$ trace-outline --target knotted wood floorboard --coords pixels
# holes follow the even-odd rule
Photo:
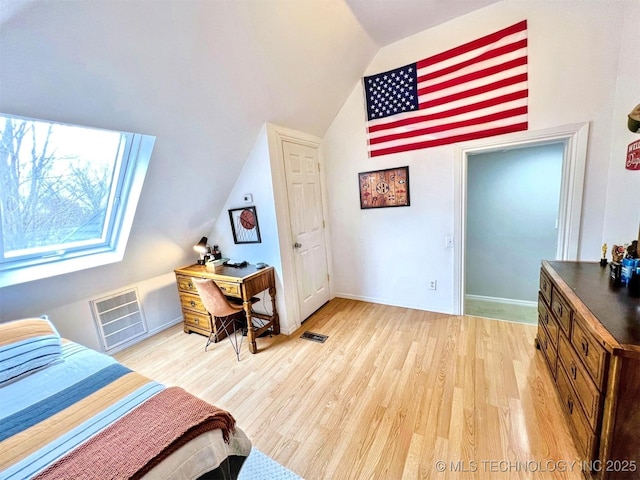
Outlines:
[[[168,385],[179,385],[213,404],[230,411],[257,448],[306,479],[516,479],[582,479],[579,465],[560,471],[563,463],[578,459],[550,377],[541,354],[534,349],[536,326],[465,316],[455,316],[337,298],[315,313],[297,333],[257,339],[259,353],[252,356],[244,342],[239,363],[228,341],[223,340],[204,353],[205,336],[184,334],[180,324],[115,355],[123,364]],[[306,330],[330,336],[324,344],[298,338]]]

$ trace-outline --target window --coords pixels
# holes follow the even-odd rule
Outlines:
[[[155,138],[150,136],[105,130],[0,114],[0,287],[114,262],[122,259]]]

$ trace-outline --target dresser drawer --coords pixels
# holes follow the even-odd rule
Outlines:
[[[209,315],[199,314],[195,312],[189,311],[183,311],[183,320],[187,326],[212,332],[212,328],[211,319]]]
[[[539,325],[537,338],[539,347],[542,352],[545,359],[546,360],[552,375],[555,380],[556,377],[556,373],[557,355],[556,350],[553,344],[549,341],[548,334],[544,327],[541,325]]]
[[[191,277],[180,275],[176,275],[177,282],[179,290],[187,292],[192,292],[197,294],[197,290],[193,284]]]
[[[550,340],[553,345],[557,348],[558,340],[558,325],[554,317],[550,312],[540,294],[538,304],[538,316],[539,324],[544,326],[546,330]]]
[[[230,296],[241,298],[241,294],[240,285],[236,283],[221,281],[216,281],[216,283],[220,288],[225,295]]]
[[[551,304],[552,288],[552,284],[550,280],[546,274],[541,270],[540,275],[539,285],[540,293],[544,299],[545,303],[549,306]]]
[[[579,452],[583,457],[584,460],[592,460],[594,457],[595,449],[597,441],[595,435],[591,429],[588,421],[578,401],[572,388],[566,372],[560,363],[558,367],[557,382],[558,390],[561,402],[568,416],[573,432],[574,442]]]
[[[551,303],[551,311],[555,316],[559,324],[568,336],[570,333],[570,328],[573,312],[568,303],[554,287],[552,290]]]
[[[191,294],[180,292],[180,300],[183,310],[190,310],[207,315],[208,313],[203,304],[199,296],[194,294]]]
[[[608,353],[585,329],[583,325],[578,321],[574,321],[571,339],[571,342],[575,350],[577,355],[584,364],[599,390],[603,388],[608,357]]]
[[[601,395],[586,369],[578,359],[576,353],[567,339],[561,334],[559,342],[558,358],[564,368],[588,419],[592,429],[596,428],[600,412],[601,400]]]

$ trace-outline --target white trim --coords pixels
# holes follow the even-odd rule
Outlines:
[[[481,302],[493,303],[497,303],[511,305],[515,306],[532,307],[537,307],[537,302],[533,301],[529,301],[512,299],[497,297],[493,297],[477,295],[465,294],[465,300],[473,300]]]
[[[468,156],[473,153],[493,151],[562,142],[565,146],[562,173],[559,212],[557,260],[578,260],[583,188],[589,124],[585,123],[571,124],[542,130],[521,132],[469,142],[456,146],[454,173],[454,238],[459,239],[454,245],[453,314],[462,314],[464,310],[465,263],[467,166]]]

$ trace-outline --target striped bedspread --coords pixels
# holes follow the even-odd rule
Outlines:
[[[175,387],[168,388],[126,368],[110,357],[70,342],[65,342],[62,347],[64,360],[0,388],[0,479],[47,478],[138,478],[185,443],[205,431],[221,428],[226,442],[234,429],[234,421],[231,415]]]

